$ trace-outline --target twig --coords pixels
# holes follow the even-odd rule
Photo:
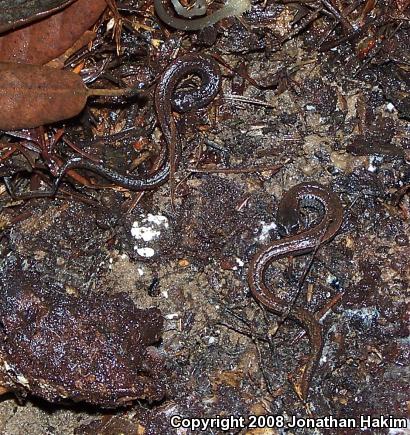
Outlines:
[[[239,95],[231,94],[225,94],[222,98],[229,101],[239,101],[245,103],[263,106],[266,107],[272,108],[276,107],[271,104],[261,100],[248,97]]]
[[[322,244],[325,235],[332,220],[328,220],[327,224],[323,231],[323,232],[316,245],[312,255],[308,263],[305,268],[302,276],[299,281],[297,291],[287,310],[284,312],[279,320],[279,325],[283,324],[286,321],[298,298],[302,289],[302,287],[311,268],[314,260],[319,249]]]
[[[315,319],[319,322],[322,321],[327,314],[342,298],[344,294],[344,292],[340,293],[338,293],[331,299],[321,308],[314,314]],[[292,340],[291,344],[294,344],[306,335],[306,332],[307,331],[303,330]]]

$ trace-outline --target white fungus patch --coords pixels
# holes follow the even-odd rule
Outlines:
[[[161,235],[161,231],[169,228],[169,223],[167,217],[160,215],[154,215],[150,213],[146,215],[141,215],[139,220],[133,222],[131,229],[131,235],[139,242],[134,247],[138,254],[143,257],[148,258],[152,257],[155,253],[154,249],[148,246],[141,246],[156,239]]]
[[[160,231],[154,230],[153,228],[149,227],[142,226],[140,227],[137,222],[134,222],[133,226],[131,230],[131,233],[135,239],[141,239],[146,242],[150,241],[156,238],[160,235]]]
[[[148,258],[152,257],[156,254],[155,253],[154,249],[147,247],[139,248],[135,247],[138,254],[143,257]]]
[[[165,216],[159,215],[147,214],[149,215],[141,215],[142,219],[139,221],[134,221],[132,225],[131,232],[132,236],[137,240],[150,241],[158,237],[161,233],[161,227],[167,229],[169,226],[168,220]]]
[[[170,227],[169,226],[168,218],[162,215],[154,215],[149,213],[146,218],[147,222],[150,222],[159,226],[163,225],[166,228]]]
[[[277,228],[277,226],[274,222],[268,223],[261,221],[260,224],[262,225],[261,232],[258,238],[259,241],[262,242],[266,241],[269,237],[269,232],[272,230]]]

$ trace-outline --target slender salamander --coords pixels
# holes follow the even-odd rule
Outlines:
[[[335,235],[341,226],[343,218],[343,208],[338,196],[333,192],[315,183],[305,182],[295,186],[285,193],[279,205],[277,216],[279,226],[286,237],[272,242],[257,252],[251,260],[248,272],[248,282],[254,298],[262,305],[275,314],[282,316],[288,312],[285,302],[276,296],[269,288],[265,282],[265,274],[269,265],[280,258],[305,254],[311,252],[320,244],[330,241]],[[309,359],[304,369],[300,385],[301,399],[306,400],[311,379],[320,359],[323,344],[322,329],[312,313],[303,308],[293,307],[286,317],[300,324],[307,332],[311,345],[311,351]],[[311,228],[295,234],[298,229],[300,219],[299,210],[305,204],[319,209],[321,216],[321,221]]]
[[[170,187],[172,204],[174,203],[175,185],[175,173],[181,152],[181,146],[172,112],[174,110],[180,113],[184,113],[191,110],[196,110],[205,107],[213,100],[220,90],[221,82],[221,75],[219,67],[215,60],[208,56],[201,54],[188,54],[175,60],[164,72],[156,88],[155,95],[155,105],[160,126],[169,151],[170,169]],[[183,90],[177,91],[177,87],[181,80],[189,75],[195,75],[199,77],[201,81],[200,86],[192,90]]]
[[[161,153],[158,169],[146,178],[138,178],[128,175],[121,174],[113,170],[92,162],[82,157],[74,157],[68,160],[60,169],[54,185],[54,192],[56,191],[64,175],[71,169],[84,169],[95,173],[122,187],[136,191],[151,190],[164,183],[170,175],[171,189],[171,194],[173,198],[174,186],[174,176],[181,149],[175,123],[172,114],[172,109],[181,113],[204,107],[214,99],[220,89],[221,75],[218,65],[214,59],[202,54],[188,54],[173,61],[161,76],[155,92],[155,106],[159,121],[166,143],[165,151]],[[199,76],[201,84],[198,88],[191,90],[183,90],[177,91],[177,87],[181,80],[191,74]]]

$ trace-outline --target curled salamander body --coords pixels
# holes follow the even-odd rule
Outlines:
[[[278,224],[287,237],[272,242],[257,252],[251,260],[248,272],[248,282],[254,298],[271,312],[280,316],[285,316],[301,325],[306,331],[309,337],[311,345],[311,353],[308,361],[304,369],[300,385],[300,393],[303,400],[307,398],[310,381],[320,359],[323,343],[321,327],[313,314],[301,307],[293,307],[288,314],[285,302],[276,296],[265,282],[265,276],[268,266],[283,257],[302,255],[311,252],[320,244],[330,241],[340,228],[343,218],[343,208],[337,195],[331,191],[315,183],[301,183],[287,191],[280,202],[278,213]],[[321,219],[319,223],[311,228],[295,234],[298,228],[299,210],[302,205],[306,205],[318,208],[321,214]]]
[[[197,110],[206,106],[212,101],[220,90],[221,78],[219,67],[215,60],[211,57],[200,54],[188,54],[175,60],[163,74],[156,88],[155,97],[155,105],[160,126],[169,151],[170,171],[170,187],[172,200],[174,199],[175,183],[175,174],[176,168],[181,152],[181,145],[178,136],[174,119],[172,115],[172,110],[182,113],[193,110]],[[177,87],[181,80],[190,75],[197,75],[202,82],[198,88],[191,90],[183,90],[177,91]]]
[[[91,171],[111,181],[117,185],[136,191],[151,190],[164,183],[170,175],[172,196],[174,191],[174,176],[178,159],[180,154],[180,144],[174,120],[172,114],[172,110],[182,113],[204,107],[214,99],[220,88],[221,76],[219,68],[215,60],[208,56],[201,54],[188,54],[173,61],[162,75],[157,85],[155,93],[155,105],[159,123],[165,139],[166,147],[160,158],[157,170],[145,178],[138,178],[128,175],[121,174],[115,171],[81,157],[74,157],[68,160],[61,168],[55,184],[55,191],[66,173],[72,169],[83,169]],[[189,75],[199,76],[201,83],[197,89],[176,91],[179,83]]]

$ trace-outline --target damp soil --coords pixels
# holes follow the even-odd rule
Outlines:
[[[183,146],[183,156],[177,172],[178,187],[174,209],[171,204],[168,184],[141,196],[114,186],[93,189],[66,180],[58,197],[13,201],[2,186],[0,251],[1,283],[0,333],[3,386],[10,390],[0,397],[0,433],[5,434],[152,434],[195,433],[170,428],[170,416],[199,417],[266,415],[307,418],[330,416],[341,418],[386,415],[405,417],[409,415],[408,342],[408,298],[410,262],[410,202],[406,186],[410,185],[409,8],[401,1],[369,2],[359,2],[343,21],[318,2],[282,5],[268,1],[254,4],[251,12],[239,19],[231,18],[201,32],[186,34],[163,27],[152,14],[152,4],[129,1],[118,4],[127,24],[123,26],[119,57],[104,18],[97,33],[98,45],[72,62],[83,62],[96,87],[152,82],[178,52],[203,51],[222,60],[223,90],[208,108],[175,117]],[[268,284],[290,305],[297,294],[296,304],[316,313],[321,310],[324,345],[321,360],[312,380],[307,401],[300,400],[296,387],[311,347],[300,326],[290,321],[278,324],[278,318],[255,303],[247,283],[248,264],[256,250],[281,237],[276,224],[276,208],[284,192],[303,181],[316,181],[337,193],[344,206],[343,224],[335,238],[312,254],[276,262],[268,271]],[[84,151],[104,160],[107,165],[125,170],[127,162],[135,161],[146,173],[162,140],[150,94],[144,99],[91,100],[82,115],[65,123],[65,134]],[[20,190],[40,185],[45,176],[29,171],[25,158],[17,153],[1,164],[0,175],[17,177]],[[190,168],[250,168],[261,165],[267,170],[231,173],[193,173]],[[260,430],[244,428],[225,432],[241,434],[283,434],[280,428]],[[357,433],[357,430],[316,429],[316,433]],[[313,433],[312,429],[286,429],[289,434]],[[367,429],[360,433],[388,433],[388,429]],[[102,184],[107,183],[85,171],[82,175]],[[67,156],[67,144],[60,144],[57,152]],[[298,294],[299,280],[310,267]],[[3,141],[22,140],[3,134]],[[221,433],[220,429],[209,429],[202,433]],[[185,86],[196,85],[193,77]]]

